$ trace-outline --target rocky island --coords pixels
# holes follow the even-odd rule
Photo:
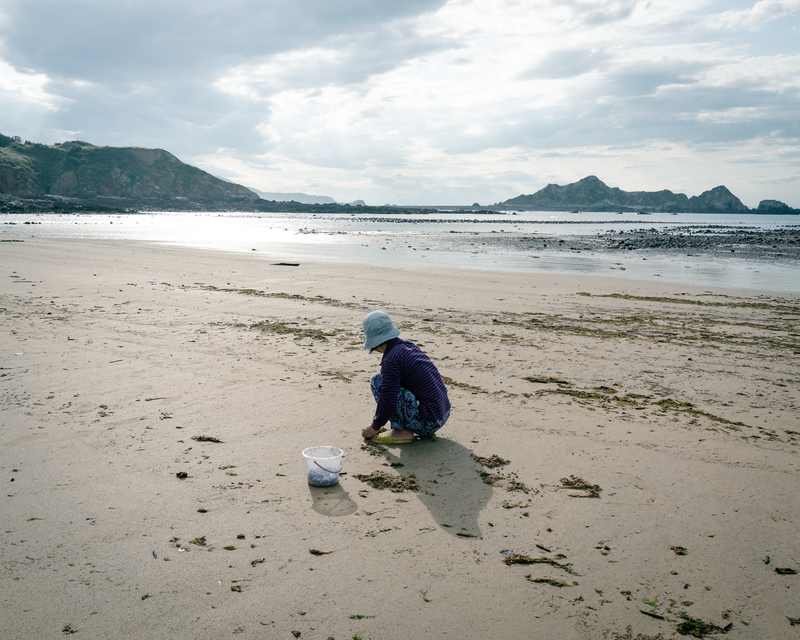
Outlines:
[[[584,212],[628,212],[717,213],[796,214],[800,212],[777,200],[762,200],[757,209],[750,209],[724,186],[718,186],[697,196],[688,197],[684,194],[665,190],[653,192],[639,191],[630,192],[608,186],[595,176],[588,176],[576,182],[565,186],[550,184],[532,195],[521,195],[497,204],[494,208],[514,208],[520,210],[562,211],[573,210]]]

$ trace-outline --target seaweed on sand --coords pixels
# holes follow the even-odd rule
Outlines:
[[[324,332],[318,329],[306,329],[298,327],[289,326],[288,324],[279,322],[272,322],[266,320],[249,325],[251,330],[259,330],[265,333],[286,334],[291,334],[295,336],[295,339],[308,338],[325,342],[333,334]]]
[[[724,629],[714,624],[705,622],[699,619],[695,619],[683,612],[679,615],[685,620],[676,627],[676,631],[682,635],[690,635],[694,637],[701,638],[708,634],[726,633],[732,628],[732,624],[727,625]]]
[[[634,637],[631,625],[628,625],[625,634],[621,634],[614,632],[614,636],[613,640],[663,640],[663,635],[660,633],[655,636],[649,636],[642,634],[638,634]]]
[[[549,584],[553,586],[561,588],[571,586],[565,582],[554,579],[549,577],[533,578],[530,575],[526,577],[528,581],[536,583],[542,583]]]
[[[505,550],[500,552],[504,557],[503,562],[507,565],[524,564],[522,565],[533,564],[548,564],[563,570],[569,574],[578,576],[579,574],[572,570],[572,563],[559,563],[552,559],[544,557],[534,558],[521,554],[514,553],[508,550]]]
[[[565,386],[571,386],[573,383],[565,380],[553,377],[535,377],[531,376],[529,377],[523,377],[523,379],[529,382],[535,383],[548,384],[552,383]]]

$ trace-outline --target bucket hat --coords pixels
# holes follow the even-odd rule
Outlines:
[[[401,332],[393,324],[390,317],[384,311],[374,311],[365,316],[362,323],[365,336],[363,347],[370,350],[398,336]]]

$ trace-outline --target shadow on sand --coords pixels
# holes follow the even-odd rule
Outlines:
[[[434,520],[443,530],[455,535],[480,537],[481,533],[478,522],[479,513],[488,504],[494,489],[483,482],[479,475],[482,468],[472,457],[472,451],[451,439],[438,437],[428,440],[421,440],[409,445],[400,445],[384,450],[383,455],[389,463],[402,465],[394,470],[404,477],[415,476],[420,488],[415,494],[428,509]]]
[[[313,510],[322,515],[332,517],[351,515],[357,511],[358,506],[340,484],[337,484],[329,487],[317,487],[309,485],[309,490],[312,500],[312,506]]]

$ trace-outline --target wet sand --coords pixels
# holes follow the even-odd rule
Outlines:
[[[632,638],[676,637],[688,618],[727,628],[730,638],[795,638],[800,576],[779,570],[800,570],[798,479],[800,442],[798,297],[589,277],[384,269],[340,264],[277,265],[264,254],[222,253],[129,242],[36,239],[0,243],[2,439],[2,597],[5,637],[170,638],[268,637],[337,638]],[[454,411],[437,439],[395,447],[365,446],[359,435],[375,407],[367,384],[379,361],[361,348],[361,317],[375,308],[385,309],[407,337],[427,350],[448,382]],[[309,488],[300,451],[323,443],[344,449],[344,473],[334,489]]]

